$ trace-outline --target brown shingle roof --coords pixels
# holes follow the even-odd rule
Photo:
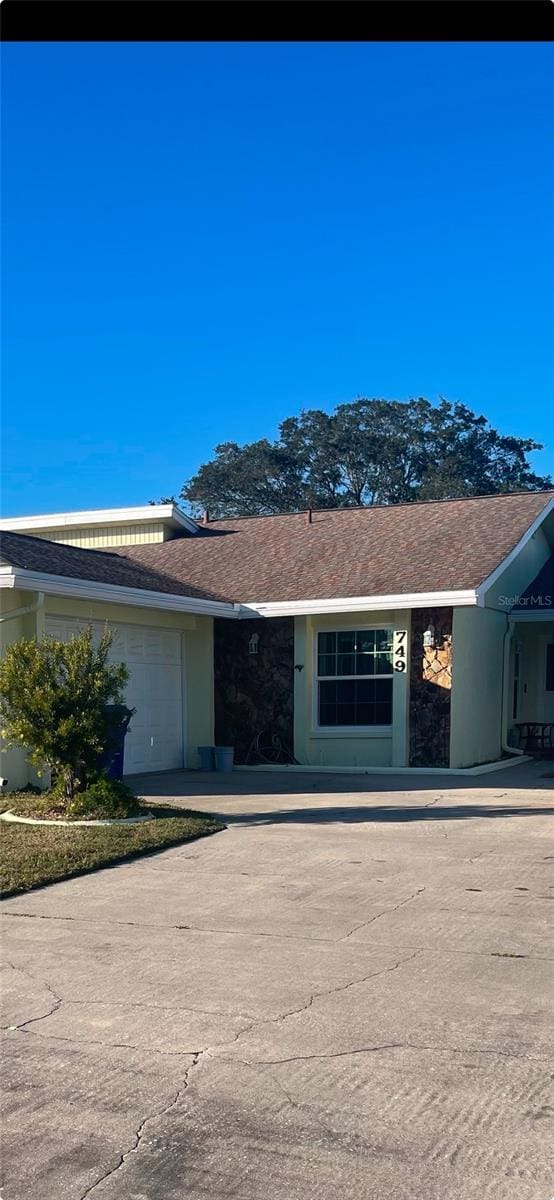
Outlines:
[[[186,581],[167,576],[154,563],[150,566],[109,551],[98,551],[51,542],[46,539],[5,531],[0,531],[0,560],[2,564],[38,572],[126,587],[206,599],[220,599],[214,593]]]
[[[541,492],[381,507],[314,511],[310,524],[306,513],[216,521],[201,529],[200,535],[154,545],[125,547],[120,553],[175,578],[243,603],[391,594],[473,588],[481,583],[513,548],[554,494]]]
[[[503,561],[553,496],[554,492],[526,493],[382,507],[314,511],[310,523],[306,513],[222,520],[200,527],[198,535],[150,545],[134,545],[106,551],[87,550],[14,533],[1,534],[4,560],[16,566],[53,574],[200,598],[248,602],[290,601],[466,589],[475,588]]]

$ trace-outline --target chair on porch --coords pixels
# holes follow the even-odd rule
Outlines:
[[[554,722],[526,721],[528,722],[516,722],[516,728],[518,729],[520,745],[524,752],[538,758],[554,758]]]

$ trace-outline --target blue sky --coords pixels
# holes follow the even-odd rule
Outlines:
[[[548,441],[553,378],[552,303],[553,237],[551,47],[534,44],[42,44],[4,44],[3,102],[4,142],[3,515],[141,503],[177,491],[220,441],[275,436],[279,420],[308,407],[331,408],[357,396],[458,398],[490,419],[501,431]],[[537,470],[554,471],[552,447],[533,458]]]

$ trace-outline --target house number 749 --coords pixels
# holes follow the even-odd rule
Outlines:
[[[406,672],[407,666],[407,630],[395,630],[393,636],[393,665],[394,671],[402,672]]]

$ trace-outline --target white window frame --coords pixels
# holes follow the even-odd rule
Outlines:
[[[323,726],[319,725],[319,680],[378,679],[392,679],[392,711],[394,715],[394,670],[391,663],[391,675],[369,676],[336,676],[320,677],[318,673],[318,639],[320,633],[340,633],[386,629],[394,637],[395,626],[376,621],[371,623],[358,623],[347,626],[324,626],[313,630],[312,660],[313,664],[312,711],[312,733],[320,737],[392,737],[393,722],[385,725]]]

